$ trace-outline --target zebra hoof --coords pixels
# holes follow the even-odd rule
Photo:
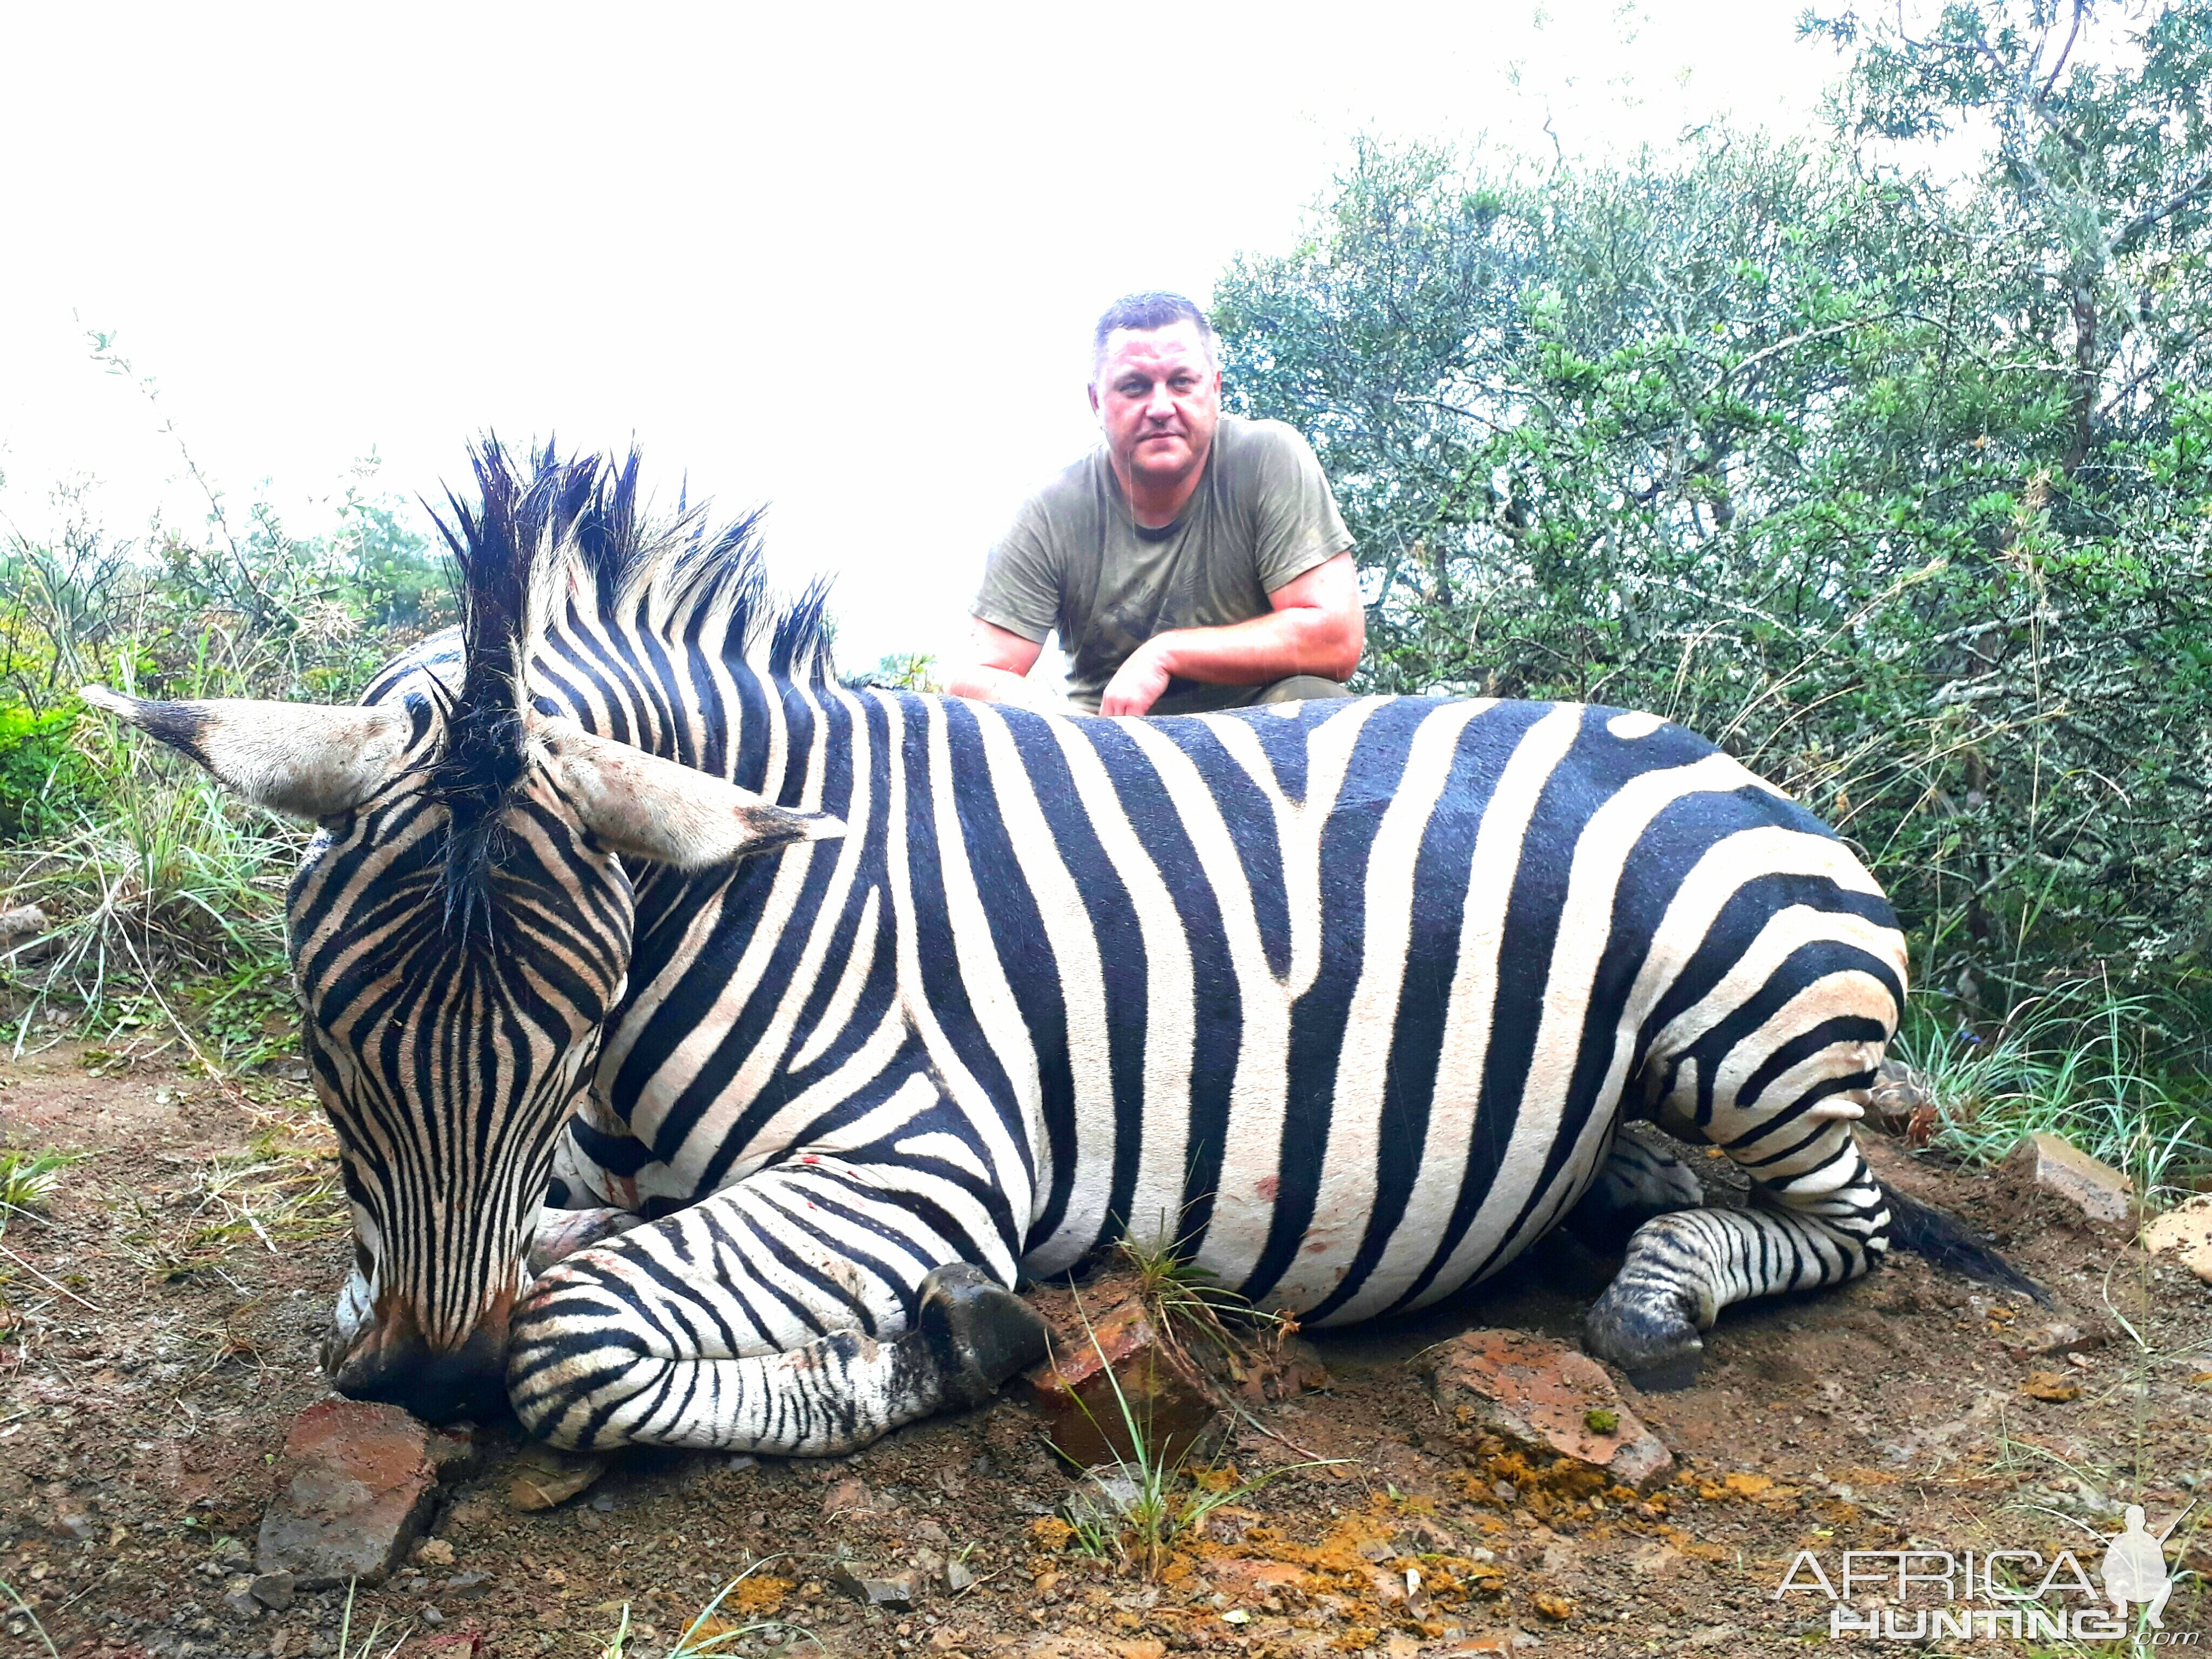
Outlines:
[[[1590,1352],[1622,1370],[1634,1387],[1644,1392],[1670,1392],[1688,1389],[1697,1382],[1703,1358],[1703,1342],[1695,1324],[1677,1307],[1632,1301],[1610,1290],[1591,1310],[1585,1322],[1584,1345]]]
[[[943,1381],[947,1406],[969,1409],[990,1399],[1010,1376],[1043,1358],[1047,1349],[1047,1327],[1039,1313],[971,1264],[956,1263],[933,1270],[922,1282],[917,1328]]]

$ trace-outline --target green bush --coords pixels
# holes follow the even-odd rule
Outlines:
[[[2064,64],[2065,21],[1991,0],[1948,8],[1929,41],[1852,17],[1825,27],[1853,47],[1832,144],[1792,145],[1714,130],[1672,155],[1588,169],[1468,161],[1434,147],[1362,144],[1296,247],[1239,259],[1214,290],[1233,405],[1305,430],[1340,489],[1370,594],[1370,686],[1591,700],[1650,708],[1702,731],[1805,800],[1860,843],[1909,924],[1917,982],[1940,994],[1948,1025],[1995,1023],[2020,1000],[2091,982],[2177,1009],[2166,1061],[2200,1069],[2205,1058],[2212,921],[2212,128],[2191,112],[2212,49],[2212,0],[2134,12],[2133,48],[2103,67]],[[1949,189],[1900,168],[1876,141],[1984,118],[1998,134],[1984,177]]]
[[[21,841],[53,833],[71,822],[82,804],[96,789],[96,780],[84,755],[71,743],[80,711],[76,707],[60,707],[38,712],[19,702],[0,702],[0,841]]]

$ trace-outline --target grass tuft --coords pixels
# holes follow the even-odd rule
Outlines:
[[[2180,1200],[2212,1173],[2212,1101],[2202,1082],[2160,1067],[2148,1057],[2164,1041],[2160,1008],[2149,999],[2077,986],[2023,1001],[1993,1033],[1943,1029],[1917,1000],[1892,1051],[1924,1075],[1942,1124],[1933,1144],[1977,1163],[2001,1160],[2026,1135],[2050,1131],[2129,1176],[2147,1201],[2160,1206]]]

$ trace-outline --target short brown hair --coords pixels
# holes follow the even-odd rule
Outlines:
[[[1093,338],[1093,375],[1095,379],[1110,335],[1118,330],[1152,331],[1185,322],[1194,324],[1210,357],[1218,360],[1215,333],[1204,312],[1192,300],[1171,291],[1147,290],[1126,295],[1111,304],[1097,319]]]

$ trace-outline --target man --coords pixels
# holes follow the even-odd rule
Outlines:
[[[1212,329],[1194,302],[1173,294],[1139,293],[1115,303],[1096,325],[1090,398],[1105,441],[1024,503],[991,556],[972,611],[969,658],[951,674],[951,690],[964,696],[1051,706],[1026,677],[1054,627],[1068,659],[1068,696],[1079,708],[1108,714],[1183,714],[1343,695],[1364,647],[1364,615],[1348,535],[1319,463],[1300,434],[1286,425],[1220,414],[1220,372]]]

